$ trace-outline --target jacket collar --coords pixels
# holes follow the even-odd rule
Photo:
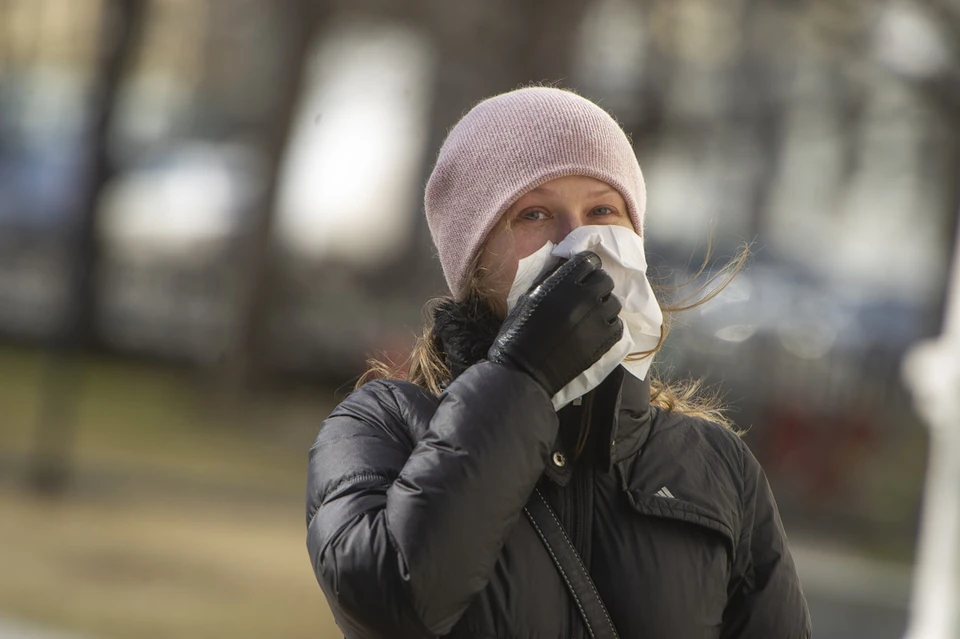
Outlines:
[[[598,387],[586,395],[579,406],[572,404],[565,407],[558,413],[560,420],[560,429],[554,449],[554,453],[560,453],[565,463],[558,465],[553,455],[545,471],[548,478],[561,485],[565,485],[572,475],[575,466],[585,463],[590,463],[608,472],[612,469],[613,465],[638,453],[646,441],[651,427],[650,387],[649,378],[641,381],[620,366],[615,369]],[[582,420],[586,417],[592,422],[587,446],[579,459],[573,460]]]
[[[610,418],[609,452],[603,467],[607,468],[638,453],[645,443],[650,433],[652,421],[652,414],[650,402],[650,375],[641,380],[629,373],[621,366],[615,370],[621,374],[622,379],[613,414]]]

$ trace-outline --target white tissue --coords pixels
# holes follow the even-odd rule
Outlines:
[[[623,305],[620,315],[624,325],[623,337],[597,362],[558,392],[552,399],[556,411],[596,387],[621,363],[627,371],[640,379],[644,379],[652,363],[652,354],[636,361],[624,361],[630,353],[651,350],[658,344],[663,319],[661,311],[646,275],[647,264],[641,238],[630,228],[612,225],[596,225],[576,228],[556,246],[551,242],[518,263],[518,270],[507,299],[508,309],[512,309],[518,300],[541,276],[555,268],[560,261],[588,249],[598,254],[602,261],[604,269],[614,281],[613,293]]]

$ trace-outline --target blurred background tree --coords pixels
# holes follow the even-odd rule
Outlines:
[[[145,5],[141,0],[117,0],[105,6],[100,15],[100,49],[93,63],[91,87],[86,110],[89,118],[89,140],[85,149],[87,156],[82,161],[86,169],[79,179],[76,208],[77,222],[65,251],[69,266],[65,305],[58,333],[51,338],[54,353],[46,365],[37,425],[37,440],[32,472],[32,483],[38,491],[50,493],[63,491],[67,479],[70,450],[75,438],[78,373],[76,359],[89,349],[96,346],[96,316],[98,288],[93,277],[100,259],[98,228],[98,217],[101,193],[113,175],[108,144],[120,87],[126,65],[138,47]]]

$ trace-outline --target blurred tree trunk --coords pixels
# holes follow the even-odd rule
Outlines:
[[[572,89],[570,79],[577,51],[579,29],[592,0],[543,0],[474,2],[470,0],[425,0],[419,8],[422,14],[414,19],[427,27],[430,37],[437,51],[438,64],[432,88],[433,97],[421,185],[425,184],[436,158],[436,154],[449,129],[470,107],[483,98],[533,83],[552,84]],[[411,244],[398,261],[402,268],[384,268],[393,290],[421,298],[425,292],[438,293],[446,290],[437,261],[432,259],[433,247],[424,216],[416,215],[417,225]],[[423,191],[419,190],[415,210],[421,210]]]
[[[80,356],[96,339],[97,289],[95,279],[100,253],[97,224],[100,197],[113,172],[109,156],[108,139],[125,70],[138,46],[142,31],[146,0],[109,0],[102,8],[100,43],[88,109],[90,123],[85,167],[86,177],[77,196],[77,225],[70,229],[69,258],[69,294],[62,330],[55,343],[53,352],[45,367],[40,396],[39,418],[36,429],[35,454],[30,471],[31,485],[40,492],[57,493],[65,489],[70,469],[70,457],[76,434],[76,411],[82,374]]]
[[[657,20],[658,16],[668,11],[661,2],[641,2],[641,9],[647,34],[642,68],[631,93],[635,108],[625,110],[621,117],[624,128],[630,135],[636,150],[641,156],[655,157],[663,139],[668,121],[668,108],[667,99],[678,68],[675,52],[668,45],[677,39],[677,20]],[[644,157],[640,157],[642,167]]]
[[[762,10],[759,0],[752,0],[743,3],[740,16],[741,32],[744,36],[735,70],[739,77],[736,86],[744,88],[743,94],[751,97],[741,99],[746,109],[745,115],[755,133],[757,150],[761,157],[760,169],[754,178],[748,206],[747,241],[754,241],[766,235],[770,207],[780,170],[785,132],[786,108],[782,101],[777,99],[775,93],[778,89],[776,68],[764,53],[763,45],[757,43],[763,24],[758,19]],[[756,87],[748,92],[747,87]],[[736,119],[743,118],[738,113]]]
[[[956,91],[952,108],[945,109],[946,136],[948,140],[942,176],[943,181],[946,186],[946,196],[944,200],[945,214],[941,237],[948,243],[945,253],[947,279],[951,276],[949,269],[956,260],[955,253],[960,251],[960,247],[954,239],[958,237],[958,227],[960,227],[960,90]],[[933,324],[927,328],[930,335],[945,333],[946,328],[943,324],[950,300],[946,294],[938,298],[933,314]],[[951,285],[948,279],[947,286]]]
[[[309,52],[320,25],[329,12],[329,4],[320,0],[288,0],[274,4],[278,16],[279,41],[284,50],[281,56],[280,73],[275,89],[276,97],[262,147],[265,164],[265,186],[254,203],[252,220],[245,233],[238,266],[240,287],[237,305],[234,339],[223,363],[223,399],[228,407],[245,391],[262,378],[267,359],[268,326],[273,288],[276,283],[273,236],[275,209],[281,168],[299,101]]]

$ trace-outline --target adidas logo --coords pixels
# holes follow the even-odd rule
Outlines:
[[[675,499],[675,497],[666,486],[665,486],[655,493],[655,495],[664,498]]]

